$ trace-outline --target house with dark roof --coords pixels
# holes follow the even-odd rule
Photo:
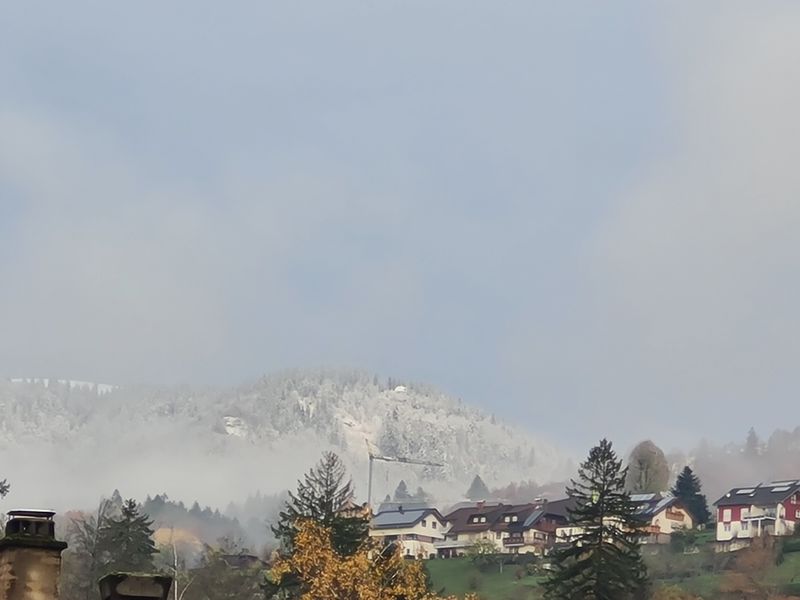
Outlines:
[[[491,542],[498,553],[542,553],[553,543],[555,531],[559,524],[566,522],[567,501],[548,502],[542,501],[518,505],[478,503],[459,507],[446,515],[448,526],[444,540],[436,544],[439,557],[450,557],[462,555],[479,540]]]
[[[734,549],[738,546],[748,545],[749,539],[765,534],[779,536],[791,535],[800,521],[800,480],[784,480],[763,484],[733,488],[714,503],[717,514],[717,525],[716,536],[717,542],[725,544],[727,549]]]
[[[447,524],[445,539],[436,543],[437,555],[447,558],[463,555],[478,540],[494,540],[494,536],[489,530],[503,510],[504,505],[493,503],[478,502],[461,505],[448,513],[445,517]]]
[[[437,550],[434,544],[443,540],[446,528],[446,521],[436,508],[422,507],[406,510],[401,504],[393,510],[381,511],[373,517],[370,523],[369,536],[380,540],[384,545],[395,544],[399,546],[403,555],[410,558],[429,558],[436,555]]]
[[[550,502],[546,501],[533,504],[524,521],[511,524],[508,529],[508,536],[503,538],[503,547],[512,553],[519,554],[532,553],[542,555],[548,552],[556,542],[556,532],[558,528],[568,523],[569,517],[568,512],[574,503],[573,499],[568,498]]]

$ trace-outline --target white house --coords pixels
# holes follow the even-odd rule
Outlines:
[[[435,543],[444,540],[446,521],[436,508],[418,508],[406,510],[401,505],[398,509],[380,512],[374,516],[370,524],[369,536],[380,539],[386,545],[393,543],[397,544],[405,556],[417,558],[429,558],[436,555]]]
[[[716,536],[717,542],[725,544],[732,549],[739,545],[746,545],[748,542],[736,543],[765,534],[780,536],[791,535],[800,519],[800,479],[774,482],[746,487],[734,488],[714,503],[717,511],[717,525]]]

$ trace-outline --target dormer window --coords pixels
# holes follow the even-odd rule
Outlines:
[[[518,521],[518,517],[517,515],[513,515],[511,519],[513,523]]]
[[[486,521],[487,520],[485,516],[481,516],[480,519],[480,523],[485,523]]]

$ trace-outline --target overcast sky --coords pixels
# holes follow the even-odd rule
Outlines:
[[[707,436],[721,440],[742,439],[752,424],[761,432],[796,424],[800,345],[800,6],[795,2],[487,2],[400,0],[257,2],[26,2],[0,6],[0,374],[116,382],[235,383],[286,367],[347,366],[427,382],[578,449],[606,435],[626,445],[647,436],[669,448]]]

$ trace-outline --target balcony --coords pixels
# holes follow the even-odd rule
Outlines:
[[[504,547],[519,547],[525,545],[526,541],[522,536],[510,536],[512,537],[507,537],[502,540]]]

